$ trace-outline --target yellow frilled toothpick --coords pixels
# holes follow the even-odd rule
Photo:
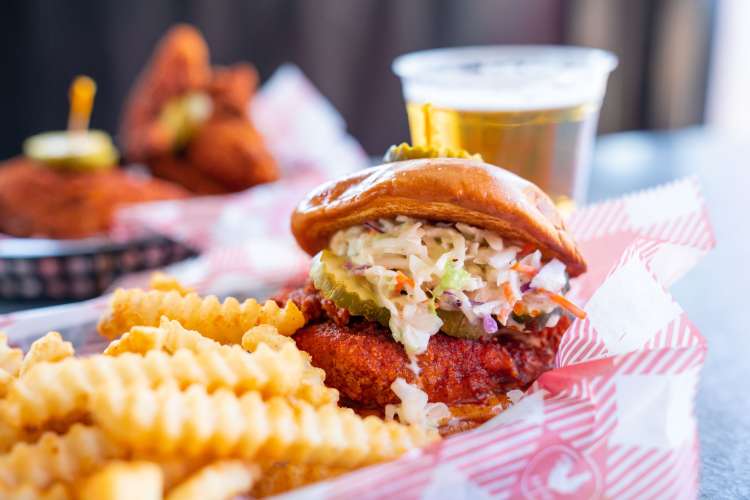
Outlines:
[[[94,99],[97,89],[96,83],[90,77],[83,75],[79,75],[73,81],[70,87],[69,93],[70,107],[67,127],[69,131],[84,131],[88,129],[90,117],[92,112]]]

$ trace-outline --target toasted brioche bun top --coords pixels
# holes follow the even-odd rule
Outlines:
[[[298,243],[306,252],[312,255],[327,247],[332,236],[339,230],[373,220],[401,215],[433,221],[459,222],[493,231],[504,238],[522,243],[530,243],[540,250],[545,259],[557,258],[566,265],[569,276],[576,276],[586,271],[586,264],[552,200],[535,185],[499,167],[465,159],[429,158],[390,163],[360,171],[342,179],[321,185],[303,200],[292,215],[291,228]]]

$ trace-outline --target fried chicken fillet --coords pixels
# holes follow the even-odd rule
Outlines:
[[[393,341],[390,331],[377,323],[350,316],[346,310],[337,307],[329,300],[322,298],[311,282],[303,288],[281,294],[275,298],[282,304],[289,298],[303,311],[307,325],[297,332],[294,338],[300,348],[310,354],[315,365],[326,372],[326,383],[339,390],[343,398],[357,408],[379,408],[399,400],[389,386],[398,377],[419,385],[432,401],[440,401],[450,405],[484,404],[513,389],[525,389],[544,372],[552,369],[560,338],[570,324],[568,317],[562,318],[555,327],[542,329],[532,337],[528,335],[501,335],[481,341],[458,338],[439,333],[430,339],[426,352],[417,357],[419,372],[418,377],[409,366],[410,362],[401,345]]]
[[[257,74],[252,66],[243,63],[225,68],[211,68],[208,48],[204,39],[196,29],[187,25],[178,25],[169,31],[161,41],[148,65],[137,81],[125,105],[120,134],[125,154],[129,160],[145,163],[155,175],[181,184],[196,194],[215,194],[238,191],[259,184],[275,180],[279,177],[278,167],[249,118],[248,109],[258,82]],[[200,93],[209,96],[211,104],[211,114],[185,145],[179,144],[177,133],[159,118],[167,103],[190,93]]]
[[[163,181],[138,177],[116,169],[85,172],[65,171],[47,167],[27,158],[21,157],[9,160],[0,166],[0,232],[19,237],[38,237],[62,239],[82,238],[104,233],[110,228],[115,211],[125,205],[140,202],[185,198],[189,193],[180,187]]]

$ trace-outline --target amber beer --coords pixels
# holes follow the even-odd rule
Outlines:
[[[596,127],[599,105],[583,104],[563,108],[516,111],[469,111],[431,106],[425,107],[423,103],[406,103],[412,142],[416,145],[438,144],[465,149],[473,153],[480,153],[486,162],[504,167],[535,183],[547,191],[560,206],[566,207],[572,204],[577,192],[586,186],[575,186],[585,179],[579,172],[586,159],[584,153],[590,150]]]
[[[614,56],[600,50],[572,47],[507,46],[503,47],[472,47],[426,51],[402,56],[394,62],[394,70],[402,79],[412,143],[416,145],[435,145],[461,148],[473,153],[480,153],[486,162],[506,168],[535,183],[551,195],[561,208],[572,208],[574,202],[583,202],[588,181],[588,166],[607,77],[616,63]]]

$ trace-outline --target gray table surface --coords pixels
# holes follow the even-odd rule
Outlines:
[[[747,327],[750,310],[744,302],[750,292],[750,266],[741,259],[750,256],[750,138],[733,140],[704,129],[691,129],[677,132],[652,133],[638,132],[614,134],[601,137],[596,145],[588,201],[597,201],[690,175],[698,176],[704,192],[718,243],[716,249],[671,289],[675,297],[707,339],[709,348],[697,400],[702,465],[701,498],[750,498],[750,391],[744,383],[750,384],[750,335]],[[44,306],[50,303],[0,303],[0,313],[23,308]]]
[[[673,133],[627,133],[605,136],[598,142],[590,188],[591,202],[688,175],[697,175],[702,186],[717,240],[717,247],[671,289],[672,293],[707,340],[708,353],[697,398],[697,406],[702,462],[701,497],[709,499],[733,498],[750,498],[750,390],[743,384],[750,383],[750,335],[747,327],[750,310],[745,300],[750,292],[750,265],[742,259],[750,256],[750,137],[739,140],[728,139],[705,130],[696,129]]]

